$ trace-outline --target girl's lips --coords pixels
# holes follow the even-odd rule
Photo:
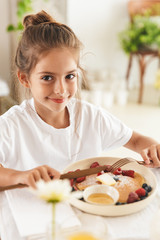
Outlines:
[[[65,98],[61,99],[56,99],[50,98],[50,100],[56,103],[61,103],[65,102]]]

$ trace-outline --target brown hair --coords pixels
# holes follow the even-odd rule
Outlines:
[[[57,22],[49,15],[44,11],[42,11],[36,14],[27,15],[23,20],[24,30],[16,52],[15,62],[18,69],[27,74],[30,74],[31,71],[35,66],[38,61],[39,57],[45,52],[53,48],[65,47],[77,50],[81,50],[80,49],[82,45],[72,30],[67,26],[63,24]]]

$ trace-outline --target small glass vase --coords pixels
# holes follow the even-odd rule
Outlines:
[[[56,240],[56,229],[55,216],[55,212],[56,204],[54,203],[52,203],[52,220],[50,224],[48,225],[47,230],[47,235],[46,233],[47,237],[47,240]]]

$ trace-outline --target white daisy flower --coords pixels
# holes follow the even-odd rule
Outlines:
[[[46,182],[43,180],[38,181],[36,184],[37,188],[35,189],[32,188],[30,189],[33,194],[34,194],[39,198],[51,203],[57,203],[63,201],[69,200],[71,197],[80,198],[82,197],[82,192],[80,191],[76,191],[72,192],[72,188],[70,185],[70,184],[69,180],[65,179],[63,180],[57,179],[47,182]]]

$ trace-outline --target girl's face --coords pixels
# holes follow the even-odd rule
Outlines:
[[[41,115],[49,113],[53,114],[63,112],[68,102],[75,94],[77,90],[77,83],[78,65],[77,67],[78,59],[78,55],[76,51],[65,48],[55,48],[42,55],[41,59],[38,62],[33,70],[32,70],[28,80],[27,81],[28,85],[27,85],[30,89],[34,99],[37,112]]]

